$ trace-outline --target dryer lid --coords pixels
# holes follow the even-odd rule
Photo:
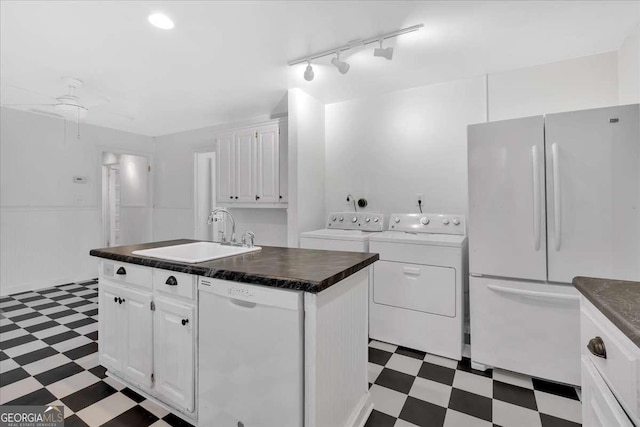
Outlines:
[[[398,231],[386,231],[381,233],[377,233],[370,238],[369,242],[385,242],[403,244],[428,245],[434,246],[457,247],[462,247],[465,245],[467,238],[465,235],[455,235],[431,233],[414,233]]]

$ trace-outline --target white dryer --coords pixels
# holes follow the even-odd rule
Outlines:
[[[391,214],[388,230],[370,237],[369,251],[379,253],[381,260],[375,263],[373,279],[370,283],[370,338],[399,345],[458,360],[462,358],[464,342],[464,297],[466,276],[467,242],[464,216],[436,214]]]
[[[307,249],[317,249],[356,252],[369,252],[369,240],[370,236],[377,232],[382,232],[384,225],[384,215],[380,213],[344,212],[336,212],[329,215],[326,228],[313,231],[304,232],[300,234],[300,247]]]

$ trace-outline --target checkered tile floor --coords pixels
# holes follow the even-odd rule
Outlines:
[[[124,426],[128,427],[147,426],[191,426],[184,421],[105,375],[105,370],[98,362],[97,346],[98,330],[97,322],[98,304],[97,280],[68,284],[40,291],[22,293],[0,298],[0,404],[19,405],[64,405],[66,427],[85,426]]]
[[[190,426],[186,422],[106,376],[104,368],[99,365],[97,351],[97,319],[98,305],[97,280],[68,284],[45,290],[12,295],[0,299],[0,404],[22,405],[37,404],[65,405],[66,427],[83,426]],[[447,426],[566,427],[579,426],[581,406],[575,389],[499,370],[484,372],[471,370],[468,358],[459,362],[372,340],[369,345],[369,382],[375,408],[365,427]]]
[[[371,341],[369,345],[369,374],[370,390],[374,404],[374,410],[365,427],[406,427],[410,426],[433,427],[439,426],[452,427],[500,426],[507,427],[579,427],[581,420],[581,404],[576,390],[572,387],[556,384],[501,370],[483,372],[471,369],[469,358],[460,362],[377,341]]]

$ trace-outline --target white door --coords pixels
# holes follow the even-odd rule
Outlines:
[[[216,172],[216,155],[213,151],[195,154],[195,187],[194,191],[195,213],[195,238],[202,240],[218,240],[218,229],[221,222],[217,221],[212,224],[208,224],[207,220],[211,212],[216,206]]]
[[[257,187],[257,202],[275,203],[279,201],[279,137],[277,125],[270,125],[259,128],[257,134],[256,152],[257,154],[257,175],[256,179]]]
[[[160,297],[155,300],[156,308],[154,315],[154,358],[155,388],[158,393],[177,406],[189,411],[194,409],[195,376],[194,345],[195,347],[194,334],[195,326],[194,307],[180,304]]]
[[[227,203],[234,201],[235,163],[235,150],[233,134],[222,134],[217,137],[216,144],[217,149],[216,158],[216,198],[218,202]]]
[[[125,338],[123,349],[123,361],[124,365],[123,369],[124,373],[131,381],[140,386],[147,387],[151,387],[152,361],[153,352],[152,339],[153,336],[151,303],[152,299],[151,294],[130,289],[123,291],[124,306],[126,307],[127,315],[127,323],[121,333]]]
[[[637,104],[633,105],[548,115],[546,119],[547,203],[549,253],[548,258],[548,280],[569,283],[576,276],[589,276],[633,280],[640,280],[640,148],[639,109]]]
[[[235,163],[236,167],[235,174],[235,193],[234,201],[241,202],[256,202],[255,179],[255,141],[254,130],[243,130],[235,133]]]
[[[127,314],[125,309],[120,301],[124,290],[120,287],[107,285],[104,281],[101,281],[99,287],[99,331],[98,335],[99,353],[99,360],[101,365],[105,366],[108,370],[121,371],[123,367],[122,354],[122,350],[124,342],[124,327],[127,321]]]
[[[469,209],[469,250],[470,272],[484,275],[541,280],[546,280],[545,198],[544,193],[544,125],[542,116],[473,125],[468,127]]]

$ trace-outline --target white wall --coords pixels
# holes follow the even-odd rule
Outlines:
[[[156,172],[154,214],[154,240],[165,240],[181,238],[195,238],[194,187],[195,152],[215,151],[215,134],[221,131],[282,116],[282,112],[272,116],[262,116],[247,120],[163,136],[156,138]],[[256,234],[255,243],[259,245],[287,246],[286,209],[247,209],[231,208],[230,210],[236,219],[238,237],[246,230],[251,230]]]
[[[471,79],[393,92],[372,97],[326,105],[326,212],[352,209],[352,205],[346,202],[346,196],[349,192],[356,198],[364,197],[370,202],[366,210],[389,214],[393,212],[417,212],[416,193],[424,193],[423,208],[425,212],[467,214],[467,196],[466,124],[485,120],[484,78]]]
[[[3,108],[0,112],[0,291],[2,295],[96,277],[98,263],[88,255],[89,249],[101,247],[101,149],[109,149],[151,154],[153,150],[151,138],[105,128],[81,124],[81,139],[77,139],[77,129],[73,123],[68,124],[66,140],[64,130],[64,121],[55,118]],[[75,176],[87,177],[87,184],[74,184],[71,179]]]
[[[299,232],[323,228],[326,217],[324,200],[325,188],[325,105],[319,100],[298,89],[291,89],[288,96],[289,110],[289,136],[288,152],[289,184],[289,208],[287,213],[288,247],[299,247]]]
[[[326,105],[326,213],[339,210],[351,210],[351,205],[345,201],[348,193],[369,199],[368,211],[393,212],[417,212],[416,193],[424,193],[424,212],[467,214],[467,174],[466,125],[485,121],[488,104],[490,119],[496,120],[569,110],[616,105],[618,97],[617,53],[612,52],[577,59],[495,74],[488,75],[488,103],[484,77],[416,88]]]
[[[619,94],[619,101],[622,105],[640,102],[640,24],[637,24],[633,30],[625,39],[618,52],[618,72]]]
[[[618,87],[617,52],[610,52],[575,59],[493,74],[489,74],[489,119],[493,121],[551,113],[618,105]]]

